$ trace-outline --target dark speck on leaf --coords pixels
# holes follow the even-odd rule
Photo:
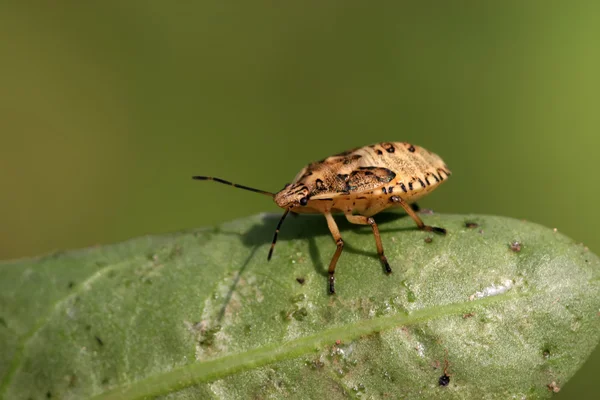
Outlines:
[[[103,346],[104,344],[102,340],[97,336],[95,336],[95,338],[97,342],[100,346]]]
[[[432,243],[433,239],[431,237],[427,237],[424,239],[425,243]]]
[[[472,222],[468,221],[469,222],[465,222],[465,227],[467,228],[474,229],[472,228],[477,228],[479,226],[476,222]]]
[[[515,252],[520,252],[522,247],[521,243],[517,241],[512,241],[510,245],[510,249]]]
[[[545,350],[544,350],[542,354],[543,354],[543,358],[547,359],[547,357],[548,359],[550,355],[550,351],[547,349]]]
[[[221,329],[221,325],[217,325],[213,327],[205,330],[203,337],[204,336],[198,343],[202,346],[212,346],[214,342],[215,338],[215,336]]]
[[[68,288],[70,289],[74,287],[75,283],[71,281],[68,283]]]
[[[309,366],[311,369],[315,370],[323,368],[325,365],[325,363],[319,359],[317,359],[310,362],[306,362],[305,365]]]
[[[296,281],[300,284],[303,285],[305,282],[305,278],[299,277],[297,279],[296,277]]]
[[[450,377],[448,375],[444,374],[439,378],[439,382],[438,380],[440,386],[446,386],[448,385],[450,381]]]

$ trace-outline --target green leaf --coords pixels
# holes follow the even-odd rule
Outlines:
[[[339,222],[346,245],[336,272],[336,296],[327,295],[327,266],[335,248],[322,216],[304,216],[287,220],[270,263],[265,260],[278,216],[262,215],[236,221],[216,228],[162,236],[145,237],[119,244],[51,255],[40,259],[0,263],[0,394],[7,399],[74,398],[127,399],[164,395],[169,398],[467,398],[544,398],[565,384],[596,346],[600,335],[600,260],[583,246],[556,232],[532,223],[507,218],[483,216],[423,215],[425,222],[449,229],[446,237],[415,230],[412,220],[391,214],[378,216],[383,243],[394,273],[386,276],[377,258],[371,229]],[[451,380],[446,387],[438,384],[445,372]]]

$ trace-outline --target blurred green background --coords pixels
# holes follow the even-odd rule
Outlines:
[[[527,1],[391,2],[385,5],[362,2],[248,2],[242,5],[222,2],[111,1],[107,2],[42,2],[34,6],[26,2],[0,4],[0,260],[124,240],[131,237],[208,225],[277,208],[265,197],[215,184],[191,181],[191,174],[214,175],[270,191],[280,190],[304,164],[346,149],[380,141],[411,141],[441,155],[454,173],[450,181],[419,205],[441,212],[497,214],[534,221],[559,230],[600,253],[597,157],[600,145],[600,2]],[[594,398],[600,355],[598,350],[584,368],[561,392],[557,398]]]

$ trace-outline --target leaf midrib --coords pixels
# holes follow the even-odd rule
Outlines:
[[[280,344],[272,344],[241,353],[229,355],[202,362],[191,363],[162,374],[152,376],[133,383],[129,385],[121,386],[95,396],[94,400],[128,400],[161,395],[177,391],[195,384],[215,380],[235,373],[275,362],[293,358],[313,351],[338,340],[345,341],[351,341],[363,336],[401,326],[413,325],[420,322],[457,314],[461,314],[476,307],[500,302],[513,300],[531,296],[535,293],[531,291],[526,293],[506,293],[475,300],[420,309],[409,314],[398,314],[373,318],[335,327],[312,335],[306,336]]]

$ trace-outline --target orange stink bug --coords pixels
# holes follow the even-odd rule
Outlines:
[[[290,211],[297,213],[319,213],[325,216],[329,229],[336,243],[337,248],[329,264],[329,293],[335,293],[335,280],[334,275],[337,262],[342,252],[344,243],[332,214],[336,212],[342,212],[350,223],[362,225],[370,225],[373,231],[378,255],[387,273],[391,273],[391,269],[385,256],[378,228],[373,216],[381,211],[391,207],[401,206],[422,230],[445,234],[445,229],[426,225],[411,207],[410,204],[432,191],[449,177],[451,173],[446,165],[439,156],[421,147],[403,142],[384,142],[347,151],[310,164],[302,169],[296,176],[292,182],[276,193],[269,192],[233,183],[216,177],[194,176],[196,180],[211,180],[272,197],[278,206],[285,210],[276,228],[268,257],[270,261],[277,240],[277,236],[284,220]]]

